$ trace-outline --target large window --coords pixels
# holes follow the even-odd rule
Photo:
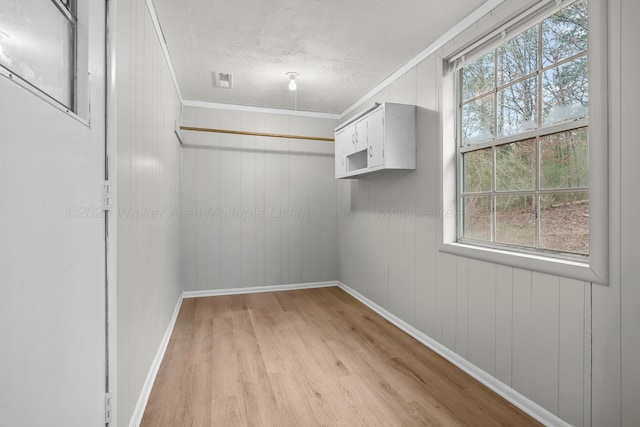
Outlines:
[[[76,23],[75,0],[1,0],[0,5],[0,66],[9,77],[23,82],[37,89],[71,111],[76,111]]]
[[[502,40],[490,48],[472,54],[473,59],[465,61],[456,71],[457,105],[457,163],[458,167],[457,240],[464,243],[525,252],[542,253],[553,257],[574,258],[587,257],[590,252],[589,119],[588,26],[586,1],[576,1],[550,13],[544,14],[530,21],[511,36],[502,35]]]

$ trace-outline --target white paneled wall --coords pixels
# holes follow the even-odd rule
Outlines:
[[[379,102],[415,103],[418,107],[418,166],[416,171],[381,175],[366,179],[341,181],[339,191],[340,215],[340,277],[343,282],[554,414],[574,425],[590,425],[590,364],[591,284],[437,252],[438,230],[446,213],[439,212],[438,195],[438,82],[436,57],[432,56],[375,96],[361,108]]]
[[[639,267],[635,248],[639,239],[637,181],[637,76],[638,3],[633,0],[609,0],[610,214],[611,284],[603,286],[445,254],[438,251],[438,229],[442,224],[438,193],[439,63],[434,54],[360,107],[386,101],[418,105],[418,168],[414,171],[381,175],[359,180],[333,181],[333,147],[332,143],[184,131],[185,144],[180,150],[172,134],[174,121],[179,119],[179,105],[143,0],[119,7],[118,45],[119,125],[119,233],[118,316],[119,422],[126,425],[181,288],[192,291],[324,281],[338,279],[562,419],[576,426],[634,426],[640,424],[640,364],[640,309]],[[188,107],[184,112],[183,125],[263,132],[331,136],[336,123],[332,120]],[[514,0],[505,3],[443,49],[450,51],[492,28],[533,0]],[[122,216],[125,208],[150,208],[162,211],[161,218]]]
[[[104,74],[105,2],[80,2],[77,7],[83,23],[79,35],[79,66],[99,71],[84,79],[91,102],[88,126],[22,87],[11,79],[0,76],[0,426],[41,426],[55,424],[70,427],[96,426],[104,423],[105,358],[105,223],[101,208],[105,166],[105,78]],[[26,27],[11,35],[14,41],[25,49],[41,49],[42,55],[53,52],[39,44]],[[4,25],[12,14],[3,1],[1,19]],[[52,36],[47,42],[54,46],[57,40]],[[85,98],[79,94],[79,103],[84,104]]]
[[[180,220],[171,213],[180,209],[180,145],[173,131],[175,122],[180,120],[181,106],[146,4],[144,0],[133,0],[118,4],[117,53],[117,140],[118,276],[118,301],[117,305],[118,327],[118,425],[125,426],[129,423],[149,370],[183,289],[180,280]]]
[[[620,95],[620,102],[611,115],[613,129],[620,129],[620,134],[614,133],[622,141],[619,156],[621,164],[619,176],[620,193],[617,192],[612,200],[620,200],[621,208],[620,222],[613,231],[620,227],[622,231],[620,246],[620,306],[621,338],[620,360],[622,373],[621,388],[622,426],[640,426],[640,266],[638,252],[638,243],[640,239],[639,213],[640,209],[640,191],[638,190],[640,149],[638,123],[638,101],[640,97],[640,88],[638,84],[637,71],[640,66],[640,59],[638,55],[638,40],[640,40],[640,28],[637,21],[640,16],[640,2],[629,0],[619,2],[615,1],[610,13],[614,18],[613,23],[621,22],[620,26],[612,26],[613,31],[618,34],[615,40],[620,41],[620,49],[621,72],[615,75],[612,85],[612,94]],[[599,379],[606,375],[615,376],[615,370],[611,372],[606,370],[605,360],[600,360],[603,368]],[[617,300],[607,311],[609,316],[614,317],[618,309]],[[603,347],[611,342],[606,334],[598,339]],[[618,59],[616,51],[611,58]],[[604,323],[601,328],[610,327]],[[618,365],[614,364],[611,368],[615,369]]]
[[[632,0],[609,0],[608,4],[609,138],[610,283],[605,286],[437,253],[437,228],[441,226],[442,213],[437,211],[438,156],[437,111],[438,81],[436,56],[429,58],[377,95],[360,109],[375,102],[417,103],[418,107],[418,167],[415,172],[340,183],[340,278],[345,283],[572,425],[615,426],[636,426],[640,424],[640,363],[640,294],[637,243],[640,238],[637,213],[640,208],[637,186],[638,177],[637,101],[640,97],[635,70],[639,64],[636,45],[640,30],[636,23],[640,4]],[[445,48],[449,51],[491,28],[527,2],[513,1],[499,8]]]
[[[184,282],[187,290],[196,291],[270,285],[292,284],[336,280],[338,275],[337,241],[338,237],[337,183],[333,180],[334,168],[334,144],[327,142],[189,131],[183,131],[183,181],[181,218],[183,225],[183,262]],[[336,120],[251,112],[185,107],[183,125],[197,127],[268,133],[332,137]]]

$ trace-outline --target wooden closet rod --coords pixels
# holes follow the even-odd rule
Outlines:
[[[180,129],[182,130],[191,131],[208,132],[229,134],[244,135],[253,136],[272,137],[277,138],[300,139],[305,140],[320,141],[333,142],[334,138],[306,136],[297,135],[279,134],[257,132],[241,131],[219,129],[209,128],[205,128],[185,126],[181,126]]]

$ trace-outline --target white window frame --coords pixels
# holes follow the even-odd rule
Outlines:
[[[74,69],[73,106],[67,106],[54,98],[41,88],[22,78],[5,67],[0,67],[0,76],[6,78],[47,103],[84,125],[90,127],[89,71],[88,56],[88,30],[86,24],[89,14],[89,2],[77,0],[74,1],[74,15],[70,14],[62,0],[50,0],[66,18],[73,22],[75,33],[75,42],[72,68]]]
[[[443,218],[439,250],[447,253],[530,270],[602,284],[608,284],[609,225],[608,214],[609,209],[608,194],[608,104],[607,89],[607,46],[607,0],[588,0],[589,98],[589,129],[590,254],[582,259],[548,256],[542,252],[538,253],[510,250],[506,248],[481,246],[458,241],[458,186],[459,172],[457,143],[456,139],[458,106],[456,87],[457,74],[455,64],[459,60],[472,52],[479,56],[502,42],[505,36],[514,35],[536,23],[542,15],[548,16],[571,4],[573,0],[557,1],[548,0],[536,4],[483,37],[477,38],[464,46],[441,54],[441,60],[437,62],[442,80],[439,97],[441,156],[440,173],[441,181],[439,198],[442,206]]]

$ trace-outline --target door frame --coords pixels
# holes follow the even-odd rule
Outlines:
[[[106,14],[105,21],[105,70],[106,80],[105,113],[105,181],[109,183],[109,188],[111,200],[111,210],[105,212],[105,258],[106,307],[105,311],[106,319],[106,370],[105,374],[107,395],[110,400],[111,419],[110,426],[117,427],[118,402],[117,361],[118,348],[117,343],[117,220],[117,130],[117,71],[116,67],[117,23],[117,0],[105,0]]]

